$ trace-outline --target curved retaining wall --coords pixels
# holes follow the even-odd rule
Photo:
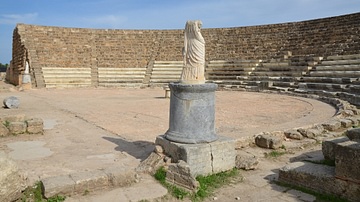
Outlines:
[[[183,44],[183,30],[109,30],[56,27],[18,24],[14,30],[13,37],[13,53],[10,72],[7,77],[10,82],[17,85],[22,83],[21,75],[24,71],[25,61],[29,61],[32,78],[32,87],[45,87],[41,67],[81,68],[91,68],[92,85],[97,86],[97,74],[98,68],[105,67],[122,68],[145,67],[154,60],[167,61],[182,60],[181,51]],[[244,27],[203,29],[202,33],[206,41],[206,60],[247,59],[268,59],[282,57],[284,51],[291,51],[294,55],[309,56],[321,56],[355,54],[360,54],[360,13],[300,22]]]

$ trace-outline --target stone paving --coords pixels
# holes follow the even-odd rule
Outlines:
[[[97,171],[102,171],[110,167],[120,167],[130,173],[133,182],[122,188],[110,185],[107,189],[100,191],[93,191],[89,196],[75,195],[67,200],[72,201],[96,201],[97,197],[114,197],[119,195],[116,189],[127,196],[122,201],[136,201],[161,197],[165,192],[162,187],[147,176],[135,175],[131,173],[150,153],[154,148],[154,141],[157,136],[165,133],[168,128],[169,100],[164,98],[164,91],[160,89],[120,89],[98,88],[86,88],[82,89],[38,89],[22,91],[13,90],[6,92],[2,91],[0,95],[1,100],[9,96],[17,96],[20,102],[19,109],[0,109],[0,116],[24,114],[44,119],[44,135],[22,135],[5,137],[1,138],[0,149],[7,153],[29,177],[30,184],[40,179],[48,179],[52,177]],[[260,132],[281,130],[324,122],[329,119],[335,114],[335,110],[332,106],[315,100],[282,95],[244,92],[216,91],[216,132],[222,135],[237,138],[250,137]],[[241,182],[235,186],[234,194],[240,195],[239,190],[253,189],[257,187],[260,194],[249,192],[244,201],[252,200],[252,193],[260,199],[251,201],[261,201],[261,195],[269,196],[268,192],[276,196],[277,201],[290,201],[291,196],[282,195],[283,190],[272,185],[262,179],[272,173],[272,169],[278,168],[287,161],[282,161],[272,166],[267,166],[256,171],[252,171],[243,187]],[[146,196],[141,195],[131,190],[138,186]],[[20,150],[24,145],[33,149]],[[157,187],[157,191],[153,191],[153,187]],[[221,190],[233,189],[229,187]],[[260,178],[258,181],[251,178]],[[220,196],[218,201],[223,201]],[[139,196],[134,198],[130,195]]]

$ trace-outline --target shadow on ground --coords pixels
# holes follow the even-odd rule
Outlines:
[[[155,146],[153,142],[143,141],[137,141],[131,142],[123,139],[119,137],[120,138],[106,137],[102,137],[102,138],[111,142],[117,145],[115,148],[116,151],[125,152],[134,157],[141,160],[142,161],[146,159],[154,149]]]

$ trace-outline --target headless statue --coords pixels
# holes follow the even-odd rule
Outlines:
[[[187,21],[185,28],[185,36],[183,52],[183,67],[182,74],[180,79],[180,83],[187,84],[204,84],[205,82],[204,72],[205,68],[205,43],[204,39],[201,34],[200,30],[202,26],[202,23],[199,19],[194,21]]]

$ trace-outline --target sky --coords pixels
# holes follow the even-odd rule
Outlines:
[[[10,63],[12,51],[12,34],[17,23],[51,26],[110,29],[184,29],[187,20],[201,20],[204,28],[238,27],[301,21],[360,12],[360,0],[161,0],[50,0],[0,0],[0,63],[5,64]]]

